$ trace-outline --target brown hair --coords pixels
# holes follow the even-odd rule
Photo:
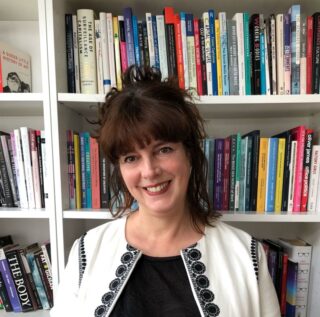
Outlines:
[[[205,135],[203,120],[190,95],[186,90],[180,89],[176,79],[170,78],[162,82],[160,71],[153,68],[140,68],[132,65],[123,75],[123,90],[119,91],[114,88],[107,94],[105,103],[101,109],[99,140],[103,151],[107,158],[114,166],[110,184],[113,195],[111,200],[110,209],[114,216],[120,216],[131,207],[134,199],[128,191],[121,176],[118,161],[120,156],[134,150],[135,145],[142,147],[150,143],[152,139],[168,142],[181,142],[184,146],[192,167],[187,194],[187,199],[192,221],[196,229],[200,231],[199,224],[209,224],[220,215],[212,211],[207,190],[207,161],[201,146]]]

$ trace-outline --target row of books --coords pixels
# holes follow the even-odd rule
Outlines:
[[[68,93],[107,93],[111,87],[122,88],[121,74],[131,64],[152,66],[160,69],[164,78],[171,76],[177,77],[180,87],[190,89],[196,94],[201,95],[305,94],[319,93],[320,77],[320,12],[315,13],[311,16],[303,15],[299,4],[290,6],[288,13],[272,14],[267,18],[262,14],[236,13],[230,20],[225,12],[216,13],[212,9],[205,11],[199,19],[191,13],[175,13],[173,7],[164,7],[163,14],[154,15],[149,12],[145,13],[145,20],[138,20],[131,8],[125,8],[122,15],[114,16],[110,13],[100,12],[99,19],[95,19],[94,11],[89,9],[79,9],[76,14],[65,14],[66,38]]]
[[[313,130],[301,125],[273,136],[274,137],[260,137],[260,130],[255,130],[241,136],[239,132],[225,138],[208,139],[204,140],[204,150],[209,163],[208,180],[209,195],[215,210],[224,211],[253,212],[259,213],[270,212],[278,213],[285,212],[315,212],[320,210],[319,159],[320,145],[313,144]]]
[[[4,309],[8,312],[24,312],[33,311],[41,309],[50,309],[53,305],[53,291],[51,261],[50,243],[46,242],[41,244],[34,243],[25,247],[20,246],[14,243],[11,235],[0,237],[0,309]]]
[[[68,129],[67,134],[67,149],[68,171],[69,201],[69,209],[91,208],[96,209],[109,207],[110,194],[109,185],[111,166],[102,153],[99,146],[97,139],[91,136],[89,132],[81,132],[79,133]]]
[[[45,132],[25,127],[20,127],[9,133],[0,131],[0,206],[5,207],[16,207],[34,209],[45,208],[45,201],[48,196],[47,173],[45,139]]]
[[[307,317],[307,307],[309,286],[312,252],[312,246],[306,242],[300,239],[285,239],[283,238],[278,240],[262,239],[262,244],[266,253],[269,272],[276,290],[281,310],[281,316],[288,317]]]

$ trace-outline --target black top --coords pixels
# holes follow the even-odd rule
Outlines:
[[[181,256],[165,257],[151,257],[143,254],[133,271],[114,308],[111,313],[110,317],[196,317],[201,316],[193,295],[184,264]]]

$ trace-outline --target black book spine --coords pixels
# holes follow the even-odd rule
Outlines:
[[[313,36],[313,50],[312,67],[313,71],[312,76],[312,93],[315,94],[319,94],[320,74],[320,12],[317,12],[313,14],[313,29],[314,27]]]
[[[66,43],[66,47],[67,69],[67,78],[68,92],[71,93],[76,93],[75,76],[74,60],[73,39],[73,31],[72,18],[72,14],[65,14],[65,27]]]
[[[143,29],[142,22],[138,22],[138,42],[140,58],[140,65],[143,67],[145,64],[145,54],[143,40]]]
[[[204,27],[203,20],[201,19],[199,19],[199,30],[200,46],[201,66],[202,83],[203,95],[207,95],[207,78],[206,67],[205,48],[205,44]]]
[[[101,172],[100,178],[100,182],[101,208],[108,208],[109,206],[109,170],[107,160],[105,156],[103,154],[101,148],[99,152],[100,158],[100,174]]]
[[[251,41],[252,61],[252,94],[257,95],[259,95],[261,92],[260,71],[261,73],[260,58],[260,25],[259,14],[253,14],[250,19],[250,25],[249,23],[250,31],[250,35],[252,39]]]
[[[11,273],[13,279],[23,312],[31,311],[35,310],[33,306],[30,292],[27,286],[26,278],[23,273],[22,267],[22,263],[19,260],[18,250],[14,249],[16,250],[9,250],[5,252],[5,253]]]
[[[167,51],[168,72],[169,77],[177,77],[177,71],[176,56],[175,41],[175,37],[174,24],[165,24],[166,43]]]
[[[3,278],[1,272],[0,273],[0,297],[2,301],[4,307],[6,311],[7,312],[11,312],[13,311],[12,306],[10,302],[10,301],[7,290],[5,286]]]
[[[43,166],[43,162],[41,146],[41,132],[40,130],[36,130],[36,142],[38,157],[39,173],[40,185],[41,203],[41,207],[44,208],[45,208],[45,198],[44,191]]]
[[[145,60],[145,66],[150,66],[149,48],[148,43],[148,37],[146,21],[142,21],[143,40],[143,45]]]
[[[260,137],[260,132],[256,132],[258,133],[253,134],[252,156],[252,164],[251,185],[251,191],[249,207],[251,211],[256,211],[257,209],[257,197],[258,177],[258,171],[259,157]]]

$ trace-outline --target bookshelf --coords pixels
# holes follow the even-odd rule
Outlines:
[[[28,210],[0,208],[0,234],[10,233],[21,244],[50,239],[52,251],[53,281],[55,290],[73,241],[88,229],[111,219],[109,211],[103,210],[69,210],[67,172],[66,129],[94,131],[95,127],[87,123],[86,118],[95,118],[97,106],[104,101],[104,95],[67,94],[67,87],[64,13],[75,13],[78,8],[92,8],[97,13],[101,11],[108,11],[119,15],[126,6],[131,5],[137,17],[144,17],[145,12],[160,13],[165,5],[173,6],[176,12],[182,11],[191,12],[198,16],[211,7],[217,12],[226,11],[229,17],[238,12],[261,13],[286,12],[293,2],[288,0],[278,1],[246,0],[235,2],[231,0],[213,3],[207,0],[202,0],[186,2],[181,0],[159,1],[138,0],[132,3],[127,0],[112,0],[107,3],[101,0],[86,1],[82,0],[14,0],[8,1],[0,0],[0,39],[22,48],[32,55],[32,74],[33,92],[29,94],[0,94],[0,130],[8,131],[23,125],[46,130],[50,187],[49,192],[50,202],[45,210]],[[223,137],[236,132],[245,133],[259,127],[262,135],[269,136],[301,124],[309,126],[317,131],[320,129],[320,95],[290,95],[288,96],[242,96],[200,97],[197,103],[200,111],[205,118],[208,135],[214,137]],[[316,214],[306,215],[238,214],[228,213],[223,215],[223,220],[258,237],[276,238],[281,237],[301,237],[313,245],[313,254],[308,309],[308,317],[317,317],[320,310],[319,294],[320,274],[320,211]],[[304,13],[311,14],[320,9],[318,0],[300,1]],[[48,312],[31,312],[33,316],[48,316]],[[8,315],[0,311],[0,316]]]

